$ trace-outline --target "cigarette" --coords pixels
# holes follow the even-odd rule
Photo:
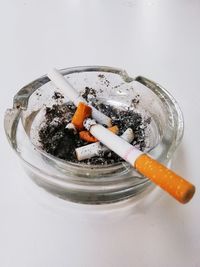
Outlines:
[[[78,106],[79,102],[82,102],[87,103],[85,99],[79,95],[79,94],[74,87],[70,84],[68,80],[66,80],[64,76],[56,69],[52,69],[47,75],[51,81],[55,84],[56,87],[63,91],[64,91],[67,96],[75,105],[76,106]],[[110,128],[112,125],[111,118],[110,118],[99,111],[95,108],[88,104],[92,109],[92,116],[98,123],[109,126]]]
[[[91,107],[90,107],[84,103],[83,102],[79,102],[78,106],[72,118],[72,124],[76,127],[77,131],[78,129],[79,131],[84,129],[83,122],[85,119],[91,116],[92,111]]]
[[[96,156],[100,156],[103,153],[109,151],[109,149],[105,146],[103,146],[100,142],[96,142],[94,143],[80,147],[76,149],[75,150],[77,157],[78,160],[80,161],[91,158]],[[128,128],[120,137],[127,141],[129,143],[131,143],[132,142],[134,138],[134,134],[132,129],[130,128]]]
[[[102,150],[103,150],[103,146],[99,143],[101,142],[96,142],[94,143],[80,147],[75,149],[76,155],[78,160],[80,161],[91,158],[95,156],[99,156]]]
[[[130,163],[136,170],[148,178],[153,182],[159,186],[173,197],[180,202],[184,204],[188,202],[193,196],[195,192],[195,186],[163,165],[157,161],[151,158],[149,155],[142,152],[118,136],[114,134],[101,125],[96,123],[91,119],[87,119],[84,123],[85,128],[95,137],[102,143],[107,147],[113,151],[126,161]]]
[[[127,128],[127,129],[120,137],[129,143],[131,143],[132,142],[134,138],[134,134],[132,129],[131,128]]]

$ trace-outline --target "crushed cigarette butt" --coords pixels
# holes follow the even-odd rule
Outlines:
[[[75,126],[78,131],[79,129],[79,131],[84,129],[83,123],[85,119],[86,119],[91,116],[92,109],[89,106],[82,102],[81,101],[78,105],[78,106],[75,113],[74,114],[73,119],[72,117],[72,122],[74,126]]]
[[[80,133],[79,131],[79,135],[81,139],[85,141],[90,143],[93,142],[97,142],[98,140],[91,135],[89,131],[81,131]],[[116,126],[111,126],[113,127],[109,127],[108,129],[115,134],[118,134],[119,130],[120,129]]]
[[[95,143],[83,146],[75,149],[76,155],[78,160],[80,161],[104,154],[106,152],[110,150],[105,146],[104,146],[99,142],[95,142]],[[120,137],[130,143],[133,141],[134,137],[134,136],[133,132],[131,128],[128,128]],[[108,157],[111,156],[111,153],[109,153]],[[116,126],[114,126],[109,129],[112,130],[110,129]],[[117,134],[117,131],[114,133]]]
[[[97,139],[91,135],[89,131],[80,131],[79,133],[79,137],[83,140],[90,143],[96,142],[99,140]]]

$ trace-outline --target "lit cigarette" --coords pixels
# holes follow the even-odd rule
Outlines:
[[[79,94],[74,87],[70,84],[68,80],[66,80],[64,76],[57,70],[56,69],[52,69],[47,75],[51,81],[55,84],[55,86],[63,91],[64,91],[67,96],[75,105],[76,106],[78,106],[79,102],[82,102],[87,103],[85,99],[79,95]],[[92,109],[92,116],[95,120],[101,124],[108,125],[106,126],[111,127],[112,123],[111,122],[111,118],[110,118],[99,111],[95,108],[88,104]]]
[[[95,156],[99,156],[103,153],[110,150],[105,146],[103,146],[100,142],[96,142],[85,146],[80,147],[76,149],[75,150],[77,157],[78,160],[80,161],[91,158]],[[120,137],[127,141],[129,143],[131,143],[132,142],[134,138],[134,134],[131,128],[128,128]]]
[[[140,151],[120,137],[114,134],[101,125],[97,124],[94,120],[88,119],[84,122],[85,128],[95,137],[102,143],[107,147],[113,151],[126,161],[128,162],[142,174],[158,185],[181,203],[187,203],[193,196],[195,192],[195,186],[190,183],[166,167],[157,161],[153,159],[148,155]]]

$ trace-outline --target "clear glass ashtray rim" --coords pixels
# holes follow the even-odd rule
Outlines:
[[[105,181],[112,183],[121,181],[121,177],[113,176],[112,173],[112,169],[117,170],[125,166],[128,168],[129,164],[127,163],[120,163],[114,164],[107,166],[100,166],[92,165],[94,166],[82,165],[78,165],[78,167],[76,163],[70,163],[56,158],[46,153],[40,152],[43,156],[51,160],[56,166],[58,162],[65,165],[64,172],[61,172],[61,175],[58,176],[52,175],[48,172],[44,173],[49,179],[53,179],[55,181],[60,179],[64,182],[71,182],[80,181],[80,179],[82,183],[88,183],[88,182],[92,185],[101,185]],[[170,161],[173,154],[182,139],[184,127],[183,116],[180,108],[177,102],[174,98],[169,92],[159,85],[141,76],[138,76],[134,79],[140,81],[142,80],[147,82],[147,87],[155,93],[156,93],[159,98],[162,96],[168,100],[173,107],[177,114],[177,119],[176,117],[177,125],[177,132],[175,140],[173,140],[173,146],[169,149],[167,154],[163,162],[166,164]],[[73,71],[81,72],[86,71],[100,71],[117,73],[122,76],[125,81],[130,81],[134,78],[130,78],[127,73],[123,70],[118,69],[109,67],[99,66],[89,66],[87,67],[79,67],[69,68],[61,70],[63,74],[73,73]],[[91,169],[91,166],[97,174],[99,169],[100,173],[104,170],[112,174],[108,177],[102,176],[95,175],[94,179],[88,178],[88,176],[78,176],[76,170],[81,173],[81,170],[87,171]],[[32,164],[25,159],[21,157],[20,153],[13,147],[17,153],[19,157],[23,160],[25,164],[34,169],[38,168]],[[138,183],[134,186],[143,186],[149,184],[149,180],[145,178],[141,178],[141,182]],[[45,78],[48,83],[47,77],[44,76],[27,85],[23,89],[29,88],[40,80]],[[65,173],[66,170],[73,167],[76,173],[70,172]],[[18,92],[14,99],[14,108],[16,108],[16,100],[18,97]],[[134,176],[131,177],[134,178]]]

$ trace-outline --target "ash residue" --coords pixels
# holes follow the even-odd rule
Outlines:
[[[76,109],[73,103],[69,102],[62,105],[56,104],[51,107],[46,107],[45,121],[39,132],[39,136],[42,149],[51,154],[59,158],[69,161],[78,163],[75,153],[75,148],[77,148],[88,144],[88,143],[80,139],[78,134],[75,134],[71,129],[66,129],[66,125],[70,122],[73,115]],[[147,126],[150,122],[150,117],[144,120],[140,114],[135,112],[130,109],[125,109],[121,110],[115,107],[102,103],[96,102],[96,93],[94,89],[86,87],[84,92],[82,96],[91,103],[104,114],[112,118],[113,125],[117,125],[120,131],[119,134],[120,136],[128,127],[132,128],[134,135],[134,139],[132,143],[134,145],[143,151],[146,147],[145,138],[145,130]],[[103,155],[82,161],[80,162],[84,163],[94,165],[98,164],[103,165],[115,163],[123,161],[120,157],[118,157],[113,151],[109,151],[101,154]],[[137,100],[132,100],[134,104],[138,103],[139,99],[137,96]],[[56,94],[56,97],[62,98],[62,96]]]
[[[54,95],[51,97],[56,100],[58,99],[62,99],[65,97],[59,92],[54,92]]]
[[[132,99],[131,103],[132,101],[131,105],[135,108],[136,108],[140,101],[140,97],[141,96],[137,95]]]
[[[96,92],[93,88],[85,87],[85,89],[83,93],[82,92],[82,97],[88,102],[92,101],[92,100],[96,99]]]
[[[78,135],[74,135],[73,130],[67,129],[65,128],[68,123],[71,119],[76,109],[76,108],[71,102],[67,105],[53,105],[52,108],[46,107],[45,119],[46,119],[45,123],[40,130],[39,133],[40,142],[42,147],[46,152],[51,154],[62,159],[74,161],[76,159],[75,152],[75,147],[82,146],[86,144],[84,141],[80,140]]]
[[[108,116],[111,117],[113,125],[117,125],[119,128],[119,135],[120,135],[128,128],[132,128],[132,129],[134,133],[134,139],[132,144],[134,145],[142,151],[144,151],[146,147],[145,138],[145,130],[147,126],[151,121],[150,117],[146,120],[143,120],[141,114],[137,113],[130,109],[124,110],[120,110],[117,108],[101,103],[97,105],[94,102],[93,105],[97,108],[103,113]]]
[[[108,80],[104,74],[99,74],[98,76],[100,79],[101,83],[107,87],[110,85],[110,81]]]

